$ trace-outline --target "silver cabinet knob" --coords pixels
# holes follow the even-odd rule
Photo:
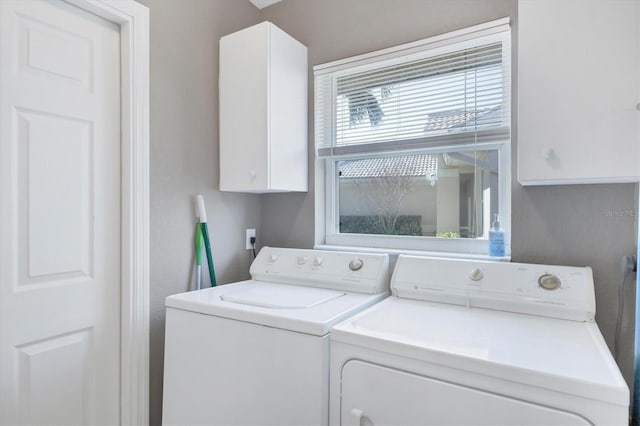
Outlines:
[[[355,408],[353,408],[350,412],[357,424],[362,424],[362,421],[364,417],[364,413],[363,410]]]

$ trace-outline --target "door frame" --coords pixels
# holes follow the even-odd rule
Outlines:
[[[133,0],[63,0],[68,3],[99,16],[120,26],[121,70],[121,275],[120,425],[148,425],[149,421],[149,194],[150,190],[149,175],[149,8]]]

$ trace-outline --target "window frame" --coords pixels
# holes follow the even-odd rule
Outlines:
[[[339,203],[337,162],[341,160],[382,157],[391,155],[434,154],[448,152],[498,150],[498,202],[501,226],[505,234],[505,259],[509,260],[511,252],[511,134],[498,136],[495,140],[487,139],[470,143],[467,139],[475,133],[460,133],[460,142],[452,142],[456,137],[449,137],[447,142],[417,148],[408,143],[406,149],[347,153],[334,156],[318,157],[316,149],[315,172],[315,248],[335,248],[344,249],[352,247],[358,250],[394,253],[420,252],[432,255],[443,255],[488,258],[488,240],[480,238],[450,238],[419,236],[339,233]],[[508,33],[505,38],[503,65],[510,76],[511,62],[509,17],[418,41],[314,67],[314,71],[326,74],[328,69],[333,75],[332,85],[321,87],[315,78],[315,100],[316,110],[320,90],[332,91],[323,93],[324,99],[331,99],[329,107],[323,109],[323,138],[335,141],[336,133],[334,121],[337,95],[335,89],[337,76],[354,69],[372,68],[395,58],[403,58],[407,63],[414,55],[467,41],[471,41],[488,35]],[[512,106],[510,78],[505,84],[505,97]],[[505,114],[510,114],[511,108],[505,108]],[[511,121],[510,115],[506,120]]]

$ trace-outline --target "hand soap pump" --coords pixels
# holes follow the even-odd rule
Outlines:
[[[501,229],[499,220],[498,219],[498,214],[495,214],[495,218],[491,228],[489,232],[489,256],[494,257],[505,257],[505,250],[504,231]]]

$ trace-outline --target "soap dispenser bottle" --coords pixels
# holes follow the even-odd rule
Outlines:
[[[494,257],[505,257],[505,250],[504,231],[501,229],[500,224],[498,217],[498,214],[495,214],[494,221],[489,232],[489,256]]]

